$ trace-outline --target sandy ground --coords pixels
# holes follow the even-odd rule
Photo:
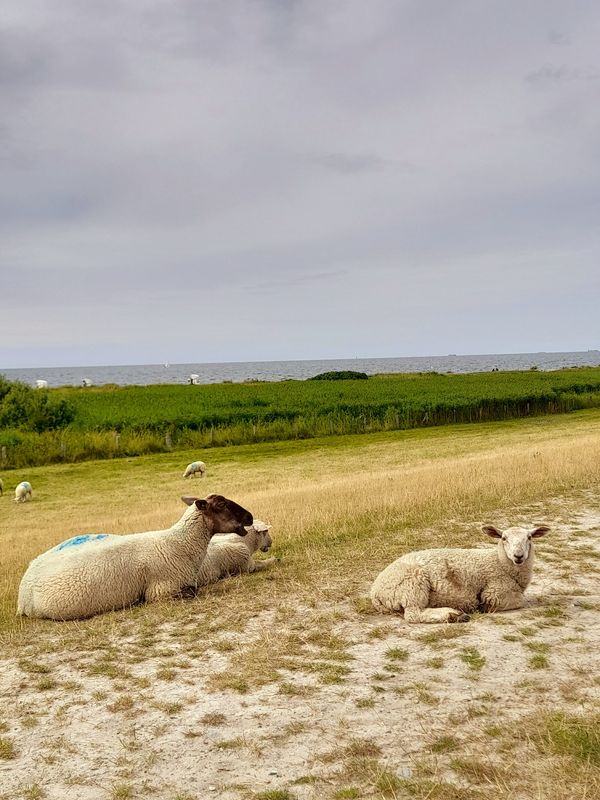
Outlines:
[[[203,649],[198,641],[191,660],[189,642],[176,637],[167,622],[155,634],[154,649],[164,647],[163,655],[126,663],[129,676],[89,673],[90,653],[26,651],[0,662],[0,737],[14,745],[14,757],[0,760],[0,797],[63,800],[152,797],[162,800],[187,800],[215,797],[234,800],[259,794],[274,799],[332,797],[344,787],[359,787],[347,797],[404,797],[401,783],[385,796],[380,777],[388,771],[407,783],[424,777],[467,787],[474,779],[452,770],[452,756],[487,758],[493,738],[508,733],[518,720],[542,709],[600,710],[600,497],[564,498],[561,519],[553,520],[539,512],[534,518],[552,525],[552,532],[540,546],[527,608],[518,612],[478,617],[463,626],[406,625],[401,618],[376,615],[354,602],[317,610],[290,608],[286,622],[275,612],[251,619],[243,632],[228,634],[229,650]],[[315,624],[340,640],[330,673],[298,666],[260,677],[262,685],[244,692],[215,688],[209,677],[228,671],[231,661],[259,641],[276,645],[295,628],[304,633]],[[114,642],[125,655],[128,643]],[[533,518],[529,507],[522,520]],[[261,661],[248,667],[260,671]]]

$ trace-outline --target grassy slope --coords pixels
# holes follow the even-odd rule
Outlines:
[[[80,532],[124,532],[169,527],[184,509],[178,497],[193,490],[201,494],[216,491],[231,496],[274,525],[277,553],[285,558],[277,585],[270,587],[271,598],[294,590],[302,597],[340,599],[363,588],[380,567],[407,546],[467,543],[477,536],[478,522],[518,502],[543,499],[564,490],[590,486],[600,479],[600,411],[589,410],[566,416],[464,426],[232,447],[211,451],[207,478],[184,481],[180,474],[193,452],[27,469],[26,476],[34,485],[35,502],[17,506],[7,494],[1,499],[2,513],[0,528],[0,630],[31,629],[35,624],[16,622],[13,616],[19,578],[31,558],[53,545]],[[135,610],[77,626],[79,631],[92,625],[97,630],[141,611]],[[142,613],[160,617],[162,610],[149,608]],[[248,596],[244,602],[261,604],[264,598]]]
[[[350,715],[357,695],[368,725],[338,732],[320,768],[330,772],[310,796],[339,800],[354,797],[454,800],[515,800],[522,797],[557,800],[596,796],[600,786],[598,716],[576,691],[590,686],[583,653],[565,682],[561,709],[548,713],[544,680],[558,684],[555,670],[519,667],[510,687],[520,702],[518,723],[501,714],[510,698],[482,668],[487,628],[498,628],[507,642],[522,639],[520,664],[529,657],[559,662],[562,649],[579,640],[561,634],[561,608],[534,609],[511,618],[486,619],[487,625],[451,626],[397,634],[397,620],[358,615],[342,603],[352,599],[356,611],[365,612],[364,594],[377,571],[406,548],[479,542],[478,525],[486,518],[502,524],[560,518],[561,506],[552,497],[600,489],[600,411],[592,410],[559,417],[227,448],[212,451],[206,480],[183,481],[180,474],[193,452],[27,470],[35,488],[35,502],[18,507],[6,496],[0,500],[0,653],[18,662],[20,690],[29,694],[15,713],[13,700],[0,711],[0,758],[17,767],[39,749],[36,770],[45,777],[38,787],[28,773],[26,797],[43,797],[47,772],[50,789],[57,773],[55,747],[75,746],[63,721],[94,717],[108,741],[118,736],[126,756],[118,769],[103,764],[104,797],[148,796],[140,784],[153,757],[159,762],[168,741],[176,740],[177,754],[167,755],[170,777],[188,787],[184,756],[202,733],[197,726],[228,722],[229,738],[212,740],[210,759],[194,765],[193,784],[226,747],[234,762],[246,746],[269,748],[251,752],[270,763],[289,735],[306,735],[339,702]],[[197,598],[135,608],[76,623],[14,620],[14,605],[19,578],[31,556],[79,531],[126,531],[168,526],[183,510],[177,496],[194,488],[201,494],[217,490],[234,497],[274,524],[275,552],[283,561],[271,571],[220,582]],[[232,712],[240,695],[261,720],[287,702],[307,715],[303,692],[310,693],[310,726],[292,722],[271,740],[246,741]],[[364,688],[346,684],[349,643],[335,633],[335,620],[340,618],[363,633],[371,662]],[[397,721],[401,728],[421,719],[427,735],[416,753],[412,743],[409,778],[395,774]],[[256,794],[256,779],[234,796],[270,800],[303,797],[301,785]],[[469,683],[458,700],[461,714],[437,698],[449,680]],[[561,556],[550,537],[538,546],[546,563]],[[273,701],[268,707],[253,704],[253,691],[262,685]],[[192,728],[180,698],[196,693]],[[318,670],[320,689],[305,688],[307,669]],[[441,670],[439,683],[423,684],[428,666]],[[205,674],[209,654],[221,654],[223,664]],[[391,745],[384,751],[375,740],[387,727]],[[273,621],[267,625],[255,614],[270,608]],[[403,714],[389,712],[407,694]],[[219,712],[197,718],[207,703]],[[172,790],[165,798],[197,796]],[[72,780],[69,759],[61,781]],[[162,714],[154,727],[151,714]]]

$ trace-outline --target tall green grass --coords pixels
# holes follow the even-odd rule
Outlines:
[[[53,389],[56,399],[68,400],[76,411],[72,424],[60,430],[34,433],[11,429],[0,430],[0,468],[19,468],[31,465],[136,455],[178,449],[201,448],[328,435],[349,434],[470,422],[490,421],[564,412],[600,405],[600,367],[545,372],[513,372],[460,375],[420,374],[377,376],[365,381],[294,381],[190,386],[171,385]]]

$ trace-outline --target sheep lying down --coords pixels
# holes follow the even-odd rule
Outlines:
[[[223,496],[212,494],[204,498],[182,497],[188,507],[181,518],[169,529],[122,535],[88,534],[72,538],[39,556],[30,563],[21,581],[16,614],[58,620],[81,619],[111,610],[127,607],[141,601],[152,602],[171,598],[179,594],[182,588],[195,581],[213,534],[231,532],[245,537],[246,527],[252,525],[253,517],[247,510]]]
[[[241,538],[236,534],[228,534],[215,536],[211,540],[197,577],[196,586],[203,586],[232,575],[251,573],[266,569],[278,561],[276,557],[259,560],[253,559],[253,554],[259,550],[266,553],[272,545],[272,539],[270,533],[271,526],[258,519],[254,519],[253,524],[246,528],[246,536]]]
[[[394,561],[377,576],[370,591],[371,600],[375,608],[382,613],[402,612],[406,621],[412,623],[432,623],[466,621],[470,613],[477,611],[493,612],[521,608],[525,605],[524,593],[531,579],[534,556],[533,540],[544,536],[550,529],[544,525],[531,529],[515,527],[502,531],[491,525],[481,528],[486,535],[498,542],[496,548],[436,549],[411,552]]]

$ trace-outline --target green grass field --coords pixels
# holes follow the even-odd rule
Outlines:
[[[547,372],[506,372],[459,375],[415,374],[376,376],[364,381],[296,381],[188,386],[172,385],[50,389],[51,397],[67,400],[75,410],[73,422],[65,428],[38,433],[16,429],[0,429],[0,468],[18,468],[39,464],[127,456],[184,449],[424,427],[535,416],[539,414],[560,413],[600,405],[600,368],[581,368]]]

